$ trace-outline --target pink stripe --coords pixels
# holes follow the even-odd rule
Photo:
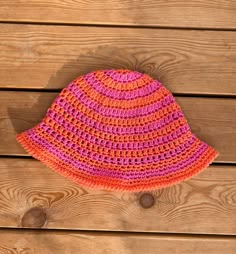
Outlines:
[[[71,95],[74,95],[78,101],[79,101],[89,109],[93,110],[97,113],[103,116],[110,117],[129,118],[133,118],[142,116],[146,116],[161,109],[166,106],[171,104],[171,103],[175,102],[174,97],[170,94],[166,96],[160,101],[155,101],[154,103],[136,108],[132,109],[119,109],[108,107],[106,107],[92,100],[85,95],[78,87],[74,87],[70,86],[67,90],[71,92]],[[57,97],[55,101],[59,101],[63,98],[67,98],[62,96],[64,95],[62,94]],[[111,104],[112,106],[112,101]]]
[[[29,130],[28,134],[31,139],[57,157],[59,161],[62,160],[69,165],[73,166],[81,172],[96,176],[110,177],[118,179],[129,180],[134,180],[142,178],[154,178],[160,176],[167,176],[174,173],[179,172],[183,169],[191,165],[201,158],[201,157],[208,148],[207,144],[202,142],[196,150],[194,154],[187,159],[181,161],[177,164],[171,165],[164,167],[163,168],[161,164],[154,169],[150,169],[143,171],[135,171],[133,170],[128,172],[119,170],[120,165],[117,165],[117,170],[113,170],[101,169],[89,166],[87,164],[80,161],[76,161],[69,156],[63,153],[57,149],[40,137],[34,136],[36,135]]]
[[[97,122],[91,118],[89,118],[81,112],[76,111],[76,110],[73,106],[68,103],[63,99],[63,100],[59,100],[54,103],[58,104],[59,110],[63,110],[63,113],[57,115],[57,112],[50,109],[47,112],[47,116],[48,116],[53,119],[54,115],[56,117],[62,116],[64,120],[69,122],[69,120],[64,118],[62,114],[65,112],[72,115],[74,119],[75,119],[80,121],[88,126],[100,131],[107,133],[123,135],[124,134],[143,134],[148,133],[152,134],[153,131],[163,128],[163,127],[168,125],[172,122],[175,123],[175,121],[184,118],[184,114],[180,111],[172,112],[160,119],[154,120],[154,122],[150,122],[145,124],[146,125],[141,124],[141,125],[122,127],[124,126],[119,127],[112,125],[105,125],[98,122]]]
[[[193,143],[196,139],[193,135],[187,140],[183,143],[173,149],[170,148],[170,149],[162,153],[146,156],[134,158],[132,157],[124,157],[126,158],[115,156],[117,157],[109,157],[103,154],[99,154],[89,150],[81,147],[75,143],[70,141],[47,125],[41,122],[40,127],[45,131],[45,135],[53,136],[55,140],[55,142],[59,141],[60,143],[64,145],[64,147],[69,148],[69,147],[76,152],[86,157],[88,156],[95,160],[101,161],[105,161],[109,163],[119,163],[119,160],[122,165],[127,165],[131,163],[136,164],[141,164],[145,163],[156,162],[164,159],[167,158],[173,157],[173,159],[177,156],[182,152],[185,152]],[[129,147],[128,150],[132,150]],[[141,150],[143,149],[138,149]]]
[[[47,115],[52,121],[56,123],[64,129],[62,130],[68,131],[69,135],[75,134],[78,138],[82,138],[98,145],[110,148],[119,149],[130,149],[128,148],[137,149],[151,147],[168,143],[180,137],[190,131],[189,126],[186,124],[182,126],[181,125],[172,132],[167,135],[157,136],[152,139],[145,141],[139,140],[131,142],[132,141],[127,141],[124,143],[117,142],[112,140],[103,140],[96,136],[92,136],[89,132],[85,132],[71,123],[61,115],[59,115],[55,112],[48,110]],[[105,131],[100,128],[96,128],[100,132],[105,132],[109,134],[114,134],[114,129],[111,129],[109,133],[107,129]],[[117,128],[117,135],[121,135]],[[94,128],[95,127],[89,125],[88,127]],[[143,134],[140,130],[141,136]],[[139,135],[136,132],[135,135]]]
[[[145,75],[141,73],[136,71],[132,71],[125,73],[127,74],[117,72],[117,70],[113,70],[109,69],[107,70],[103,70],[103,73],[108,76],[112,78],[114,81],[121,82],[133,82],[141,77],[142,77]]]
[[[95,75],[94,73],[90,73],[89,75],[84,76],[84,79],[90,87],[93,87],[96,91],[105,96],[109,97],[113,99],[124,100],[137,99],[135,98],[147,96],[151,94],[155,91],[162,87],[163,89],[163,86],[156,80],[154,80],[147,85],[143,87],[130,91],[131,90],[125,91],[121,91],[123,90],[118,91],[115,89],[109,88],[104,86],[101,81],[97,80]],[[74,84],[75,88],[76,87],[78,85]]]
[[[173,109],[172,112],[168,111],[168,115],[164,115],[164,113],[162,113],[162,117],[160,114],[158,119],[154,119],[154,122],[152,121],[144,123],[141,121],[134,126],[119,126],[119,128],[118,133],[120,130],[120,134],[124,134],[141,133],[145,133],[153,130],[153,128],[157,128],[155,129],[161,128],[165,125],[161,124],[157,124],[160,120],[162,124],[164,120],[164,122],[169,118],[173,120],[171,121],[174,121],[183,117],[184,117],[183,113],[178,109]],[[63,110],[63,112],[70,113],[75,119],[79,119],[81,121],[94,127],[99,126],[105,130],[106,128],[109,133],[109,130],[112,130],[112,132],[117,129],[117,125],[112,125],[106,124],[104,125],[99,122],[96,121],[91,118],[88,118],[83,112],[79,112],[78,109],[71,104],[64,98],[61,97],[60,99],[56,99],[54,102],[56,106],[58,106],[60,110]],[[155,124],[155,127],[151,127],[152,124]],[[102,127],[105,126],[105,128]]]

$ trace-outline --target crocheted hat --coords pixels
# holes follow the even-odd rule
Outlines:
[[[117,69],[95,71],[79,77],[71,82],[59,95],[53,102],[42,121],[34,127],[22,133],[17,135],[18,142],[33,156],[60,174],[77,183],[86,186],[110,190],[131,191],[140,191],[163,188],[190,178],[208,166],[219,153],[192,134],[189,126],[179,106],[170,92],[158,81],[145,74],[136,71]]]

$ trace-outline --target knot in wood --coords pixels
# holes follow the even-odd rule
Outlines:
[[[139,201],[140,205],[144,208],[148,208],[152,207],[155,203],[155,199],[153,195],[150,193],[144,193],[140,196]]]
[[[41,228],[46,222],[47,219],[46,212],[42,209],[38,207],[34,207],[36,208],[32,208],[26,212],[22,218],[21,223],[23,228],[24,227]]]

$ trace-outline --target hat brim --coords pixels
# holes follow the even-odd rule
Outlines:
[[[42,138],[39,134],[41,128],[39,123],[37,126],[19,134],[16,137],[17,140],[31,156],[45,164],[47,166],[66,178],[83,186],[108,190],[133,192],[153,190],[171,186],[188,179],[197,174],[209,166],[219,153],[213,148],[197,138],[196,136],[192,134],[193,143],[186,150],[180,153],[175,157],[168,158],[168,168],[162,160],[161,162],[154,167],[147,168],[149,164],[142,168],[141,164],[139,173],[135,172],[129,172],[123,169],[122,173],[119,169],[119,174],[108,167],[100,169],[99,162],[88,160],[85,163],[91,163],[94,169],[90,170],[85,167],[83,169],[78,165],[84,161],[84,158],[78,153],[75,155],[66,153],[58,143],[59,142],[55,139],[50,142],[49,143],[45,137]],[[118,169],[120,165],[116,165]]]

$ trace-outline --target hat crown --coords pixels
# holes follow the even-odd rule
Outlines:
[[[60,122],[59,117],[65,120],[63,115],[68,114],[68,117],[72,117],[78,128],[79,136],[83,136],[84,142],[89,144],[96,143],[96,146],[109,154],[109,149],[114,150],[114,155],[123,157],[120,160],[112,159],[119,164],[133,162],[140,164],[150,159],[142,156],[152,155],[161,151],[169,153],[170,147],[174,148],[173,140],[177,137],[176,144],[184,137],[186,139],[191,136],[190,128],[180,108],[176,102],[172,94],[158,81],[145,74],[128,70],[104,70],[91,72],[74,80],[68,87],[64,88],[49,113],[49,118],[55,118],[55,122]],[[129,80],[120,82],[119,79],[125,76],[129,77]],[[60,108],[62,115],[55,114],[56,108]],[[124,151],[131,148],[133,160],[130,159],[131,151]],[[153,156],[150,160],[155,160]]]
[[[142,77],[146,76],[144,74],[137,71],[133,71],[125,69],[111,69],[109,70],[104,70],[102,71],[104,74],[109,76],[113,78],[114,80],[122,83],[129,82],[133,81],[141,77]]]
[[[78,78],[80,81],[80,78],[87,80],[89,85],[92,85],[94,88],[93,84],[94,82],[97,86],[99,81],[105,90],[107,88],[113,89],[118,92],[121,91],[126,91],[130,93],[131,92],[136,89],[140,87],[144,87],[144,85],[150,83],[148,82],[154,81],[149,75],[135,71],[128,70],[124,69],[109,69],[107,70],[100,70],[91,72],[85,75]]]
[[[102,70],[91,72],[74,80],[65,90],[77,97],[78,101],[82,100],[82,103],[87,105],[87,107],[94,110],[99,114],[103,115],[107,113],[112,117],[129,118],[136,118],[143,115],[148,114],[165,106],[174,102],[174,98],[170,92],[157,80],[152,79],[149,75],[134,71],[120,69],[118,70]]]

